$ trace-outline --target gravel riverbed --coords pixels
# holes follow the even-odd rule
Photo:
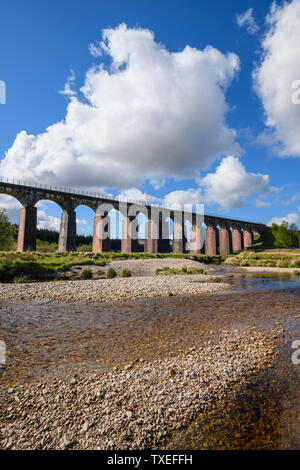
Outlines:
[[[243,381],[252,374],[271,364],[274,358],[275,339],[281,331],[273,328],[263,332],[256,332],[254,328],[242,333],[225,330],[221,333],[219,342],[203,344],[200,348],[194,347],[187,351],[149,363],[144,361],[134,362],[121,369],[115,368],[104,374],[96,374],[81,378],[77,376],[67,380],[53,380],[48,382],[12,387],[6,390],[4,398],[0,406],[0,447],[6,449],[140,449],[161,447],[171,433],[184,427],[202,413],[210,409],[215,402],[223,398],[230,387],[235,383]]]
[[[85,280],[33,283],[0,284],[0,298],[4,300],[17,300],[48,299],[66,302],[79,301],[93,302],[98,301],[126,301],[140,298],[144,298],[164,296],[180,296],[214,292],[230,288],[230,285],[226,283],[214,283],[215,277],[210,275],[186,274],[187,275],[153,276],[146,276],[125,278]]]

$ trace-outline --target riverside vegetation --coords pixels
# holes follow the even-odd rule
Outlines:
[[[125,254],[113,251],[106,253],[95,254],[91,253],[91,237],[77,236],[77,242],[79,243],[77,252],[61,253],[57,252],[58,233],[50,230],[38,230],[37,251],[29,253],[15,253],[18,227],[10,223],[5,211],[0,210],[0,251],[0,282],[20,282],[45,279],[49,276],[53,279],[63,277],[60,275],[75,266],[96,266],[103,267],[115,261],[123,261],[141,259],[162,259],[166,258],[198,261],[205,264],[224,264],[236,266],[244,266],[282,268],[300,268],[300,232],[295,225],[284,223],[280,226],[274,224],[261,236],[256,237],[253,249],[242,250],[241,252],[228,255],[222,253],[215,256],[210,256],[203,254],[185,254],[161,253],[153,254],[141,252],[137,253]],[[205,271],[200,267],[187,270],[183,266],[179,269],[166,267],[156,269],[156,274],[166,275],[175,274],[201,274]],[[93,279],[91,273],[87,270],[82,270],[82,279]],[[131,273],[126,272],[126,267],[121,277],[129,277]],[[116,276],[109,270],[107,277],[112,279]]]

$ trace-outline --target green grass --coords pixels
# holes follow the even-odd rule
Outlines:
[[[228,265],[239,266],[266,267],[291,268],[300,268],[300,250],[296,249],[264,249],[260,245],[252,249],[244,250],[237,254],[233,255],[227,255],[224,263]]]
[[[131,277],[131,273],[130,269],[125,268],[122,270],[121,277],[125,278],[130,277]]]
[[[31,280],[38,279],[48,274],[55,274],[55,272],[63,272],[74,266],[95,266],[102,267],[113,261],[117,261],[139,259],[163,259],[167,258],[176,259],[188,259],[201,262],[207,264],[220,264],[224,262],[225,264],[239,266],[255,266],[289,268],[300,269],[300,250],[294,249],[264,249],[261,244],[257,244],[253,249],[244,250],[236,254],[211,256],[199,254],[187,254],[159,253],[155,254],[145,253],[132,253],[126,254],[113,252],[94,254],[90,252],[81,252],[55,253],[49,252],[45,253],[37,252],[24,253],[12,252],[0,252],[0,282],[10,282],[25,279]],[[178,274],[201,273],[202,268],[183,268],[180,270],[170,269],[165,271],[161,270],[159,274]],[[99,270],[99,275],[104,275],[103,271]]]
[[[107,271],[107,279],[112,279],[116,277],[117,275],[116,271],[113,268],[109,268]]]
[[[163,275],[182,274],[207,274],[207,272],[202,268],[186,268],[188,267],[184,266],[181,268],[171,268],[167,266],[168,267],[160,268],[156,269],[155,272],[157,274]]]
[[[133,253],[127,254],[112,252],[95,254],[88,252],[69,252],[55,253],[49,252],[45,253],[37,252],[28,252],[24,253],[12,252],[0,252],[0,282],[12,281],[15,277],[26,276],[31,279],[39,278],[42,275],[65,271],[74,266],[87,266],[92,265],[102,267],[113,261],[117,261],[135,259],[162,259],[166,258],[183,259],[189,259],[209,264],[220,264],[223,259],[219,256],[209,256],[205,255],[161,253],[156,254],[144,253]]]
[[[82,278],[80,279],[87,280],[92,279],[93,275],[92,271],[89,269],[83,269],[80,276]]]

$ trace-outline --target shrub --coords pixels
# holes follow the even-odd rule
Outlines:
[[[101,270],[99,270],[95,273],[99,276],[101,276],[105,274],[105,271]]]
[[[16,247],[15,237],[16,233],[15,234],[15,229],[10,222],[8,218],[5,210],[0,209],[0,249],[3,250],[8,250],[15,249]]]
[[[107,277],[108,279],[112,279],[116,277],[117,275],[116,271],[112,268],[109,268],[107,272]]]
[[[83,269],[80,276],[82,278],[80,279],[87,280],[92,279],[93,275],[92,271],[89,269]]]
[[[122,270],[121,276],[124,278],[129,277],[131,277],[131,271],[129,269],[125,268]]]
[[[26,283],[30,281],[30,277],[26,275],[22,275],[14,277],[13,282],[16,283]]]
[[[92,252],[92,244],[80,244],[82,245],[78,245],[77,250],[77,252],[85,252],[87,253]]]
[[[58,244],[53,242],[54,243],[49,244],[48,242],[42,241],[38,239],[37,240],[36,242],[37,246],[37,251],[41,253],[52,253],[56,252],[58,248]]]

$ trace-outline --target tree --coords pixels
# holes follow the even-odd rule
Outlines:
[[[10,250],[15,248],[15,236],[16,232],[15,229],[9,220],[5,210],[0,209],[0,250],[4,251],[6,250]]]
[[[273,223],[271,230],[274,237],[274,246],[278,248],[290,248],[299,246],[299,234],[296,224],[290,224],[290,226],[287,222],[283,222],[280,226]]]

